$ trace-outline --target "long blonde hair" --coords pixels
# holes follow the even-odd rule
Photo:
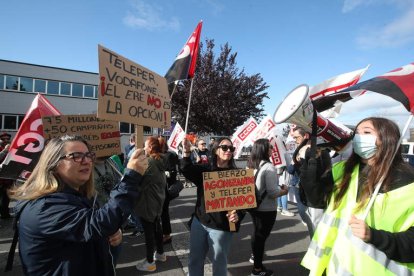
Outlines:
[[[48,142],[41,155],[38,162],[31,175],[23,185],[11,191],[10,197],[19,200],[32,200],[62,190],[65,184],[59,181],[55,173],[57,167],[63,155],[65,154],[64,149],[65,144],[69,142],[82,142],[90,149],[88,143],[81,136],[74,136],[66,135],[61,137],[52,139]],[[91,198],[95,195],[95,191],[92,172],[90,177],[86,183],[80,187],[79,192],[86,197]]]

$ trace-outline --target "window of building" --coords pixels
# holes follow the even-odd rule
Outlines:
[[[84,97],[86,97],[93,98],[94,96],[94,86],[86,85],[84,87]]]
[[[17,130],[18,128],[18,119],[16,115],[4,115],[4,129],[7,130]]]
[[[25,116],[23,115],[18,115],[18,127],[19,129],[23,121]]]
[[[47,94],[50,94],[55,95],[59,94],[59,82],[53,81],[48,81],[47,84]]]
[[[120,122],[120,132],[123,133],[131,133],[130,130],[130,124],[122,122]]]
[[[4,89],[4,80],[5,76],[0,74],[0,89]]]
[[[143,129],[143,133],[146,135],[152,135],[152,128],[147,126],[144,126]]]
[[[70,96],[71,94],[71,85],[72,84],[68,83],[61,82],[60,85],[60,94],[62,95],[66,95]]]
[[[35,91],[33,92],[45,93],[46,91],[46,81],[44,80],[35,79]]]
[[[20,91],[33,92],[33,80],[34,79],[30,78],[21,77],[20,80]]]
[[[12,76],[6,76],[6,89],[13,90],[18,90],[18,77]]]
[[[83,95],[83,85],[74,83],[72,86],[72,96],[78,97],[82,97]]]
[[[95,90],[94,97],[95,98],[97,99],[98,97],[98,86],[94,86],[95,89],[93,90]]]

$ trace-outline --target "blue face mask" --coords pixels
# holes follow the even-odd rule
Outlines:
[[[376,141],[376,136],[369,134],[365,134],[363,135],[359,134],[355,134],[355,135],[352,142],[353,147],[353,151],[362,158],[364,159],[368,159],[372,157],[373,157],[377,150]]]

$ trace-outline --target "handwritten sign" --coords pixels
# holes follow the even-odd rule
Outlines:
[[[89,114],[85,115],[71,115],[49,116],[42,117],[43,125],[43,134],[46,139],[60,137],[64,135],[78,135],[83,137],[90,144],[92,151],[96,153],[97,157],[111,156],[112,155],[121,153],[120,135],[119,124],[118,122],[104,120],[98,118],[93,114]]]
[[[203,172],[203,183],[205,203],[205,209],[207,213],[252,208],[256,207],[254,176],[254,171],[251,169],[242,169],[238,170],[219,171],[211,172]]]
[[[122,122],[128,122],[134,124],[159,128],[169,128],[171,124],[171,104],[166,79],[144,67],[129,60],[114,52],[99,45],[99,71],[100,79],[98,101],[98,117],[105,119]]]

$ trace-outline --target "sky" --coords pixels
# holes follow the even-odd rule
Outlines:
[[[0,48],[0,59],[92,72],[98,73],[98,43],[103,46],[163,76],[171,65],[199,21],[203,20],[201,40],[214,39],[218,54],[221,46],[228,42],[233,52],[237,52],[237,66],[250,76],[259,72],[269,87],[267,91],[269,98],[264,101],[265,112],[272,116],[277,107],[288,93],[300,84],[315,85],[336,75],[370,66],[362,81],[378,76],[414,61],[414,0],[266,0],[249,1],[245,0],[74,0],[69,1],[35,0],[3,1],[0,13],[0,25],[2,30]],[[368,116],[382,116],[396,121],[402,128],[410,115],[399,102],[375,93],[369,93],[343,105],[341,113],[337,120],[345,124],[354,124]]]

